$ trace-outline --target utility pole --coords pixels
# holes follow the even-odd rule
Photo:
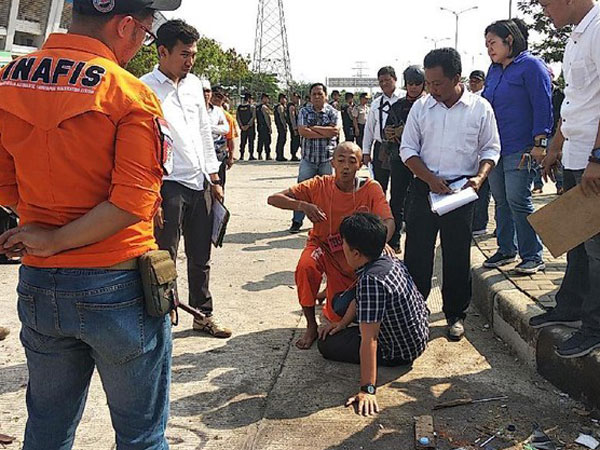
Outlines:
[[[449,40],[451,40],[452,39],[447,37],[445,38],[437,39],[429,37],[426,36],[425,39],[431,41],[434,45],[434,49],[437,49],[438,45],[438,43],[443,42]]]
[[[475,6],[468,8],[461,11],[455,11],[448,8],[442,7],[440,7],[441,10],[446,11],[454,15],[455,17],[456,22],[455,29],[455,48],[458,52],[458,44],[459,22],[459,18],[462,14],[472,10],[478,9],[478,6]]]
[[[513,1],[511,0],[509,0],[509,19],[512,19],[512,15]]]
[[[258,4],[258,8],[255,43],[252,70],[259,75],[264,74],[271,74],[276,75],[279,82],[285,89],[289,88],[292,81],[291,68],[284,11],[283,0],[259,0]]]

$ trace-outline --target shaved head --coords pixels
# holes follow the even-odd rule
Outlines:
[[[356,174],[362,165],[362,151],[360,147],[354,143],[350,142],[343,142],[334,151],[332,162],[332,165],[335,170],[335,174],[336,180],[346,183],[352,184],[354,182]]]
[[[333,158],[335,159],[339,153],[349,153],[353,154],[362,162],[362,151],[360,147],[356,144],[348,141],[349,142],[344,142],[340,144],[336,147],[334,151]]]

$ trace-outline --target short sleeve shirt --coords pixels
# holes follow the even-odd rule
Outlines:
[[[392,212],[381,187],[377,182],[369,179],[353,193],[342,192],[336,185],[334,176],[319,176],[296,185],[290,189],[296,199],[314,204],[322,209],[327,216],[327,220],[313,225],[313,229],[310,233],[310,239],[320,242],[326,241],[329,236],[339,233],[339,228],[343,219],[357,212],[368,212],[376,215],[385,220],[393,218]]]

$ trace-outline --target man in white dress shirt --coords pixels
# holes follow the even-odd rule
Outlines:
[[[404,129],[401,146],[401,158],[416,176],[411,185],[407,202],[407,229],[405,262],[420,292],[426,299],[430,294],[436,238],[440,232],[443,257],[443,310],[448,323],[448,338],[455,341],[460,340],[464,334],[464,321],[471,297],[470,251],[474,202],[441,216],[432,212],[428,194],[451,194],[450,183],[464,178],[468,179],[468,185],[478,191],[499,159],[500,153],[500,142],[495,118],[491,105],[484,99],[467,91],[461,80],[462,66],[460,56],[454,49],[445,48],[431,51],[424,59],[425,76],[430,95],[420,99],[413,105]]]
[[[223,192],[218,175],[219,165],[214,148],[211,124],[202,92],[202,82],[191,73],[197,53],[197,43],[199,35],[196,29],[180,20],[171,20],[162,25],[157,32],[157,45],[159,56],[159,66],[152,72],[141,78],[156,94],[161,101],[165,117],[169,123],[174,143],[174,168],[170,176],[165,177],[161,192],[162,206],[155,220],[157,242],[160,248],[169,251],[172,258],[176,260],[180,238],[183,233],[187,263],[190,305],[205,314],[205,320],[194,320],[193,328],[220,338],[231,336],[231,331],[219,324],[213,316],[213,302],[209,287],[213,199],[223,200]]]
[[[570,24],[575,26],[565,50],[563,66],[565,81],[565,98],[561,110],[561,118],[547,155],[543,162],[545,177],[555,173],[562,153],[562,164],[564,168],[564,187],[566,191],[580,184],[586,195],[597,199],[596,205],[600,205],[600,7],[592,0],[540,0],[539,3],[558,29]],[[566,273],[556,298],[557,306],[543,314],[531,318],[530,325],[537,328],[553,325],[581,326],[570,338],[558,346],[556,353],[563,358],[574,358],[584,356],[600,346],[600,233],[568,253]]]
[[[390,155],[385,152],[382,144],[385,138],[384,130],[391,106],[404,96],[401,90],[397,88],[397,76],[394,68],[389,65],[380,69],[377,74],[380,87],[383,91],[382,95],[373,101],[367,119],[364,131],[364,136],[362,144],[363,156],[363,164],[367,165],[372,163],[375,180],[380,184],[386,194],[390,177]]]

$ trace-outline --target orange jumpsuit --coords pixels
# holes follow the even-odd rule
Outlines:
[[[323,275],[327,276],[327,302],[324,308],[324,316],[331,321],[338,321],[342,319],[332,309],[331,302],[334,295],[351,287],[356,278],[354,271],[347,263],[339,240],[335,244],[329,237],[339,235],[339,227],[344,218],[356,212],[368,212],[385,219],[393,219],[390,207],[379,184],[370,179],[355,192],[346,193],[337,188],[334,176],[324,176],[310,179],[291,188],[292,193],[296,199],[316,205],[326,214],[328,220],[313,225],[307,244],[300,257],[295,274],[299,300],[302,307],[314,307]]]

